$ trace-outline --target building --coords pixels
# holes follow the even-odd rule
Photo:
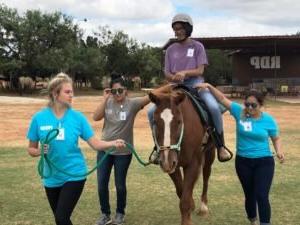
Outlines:
[[[298,93],[300,90],[300,35],[283,35],[279,36],[256,36],[234,37],[192,38],[203,43],[206,49],[217,49],[226,50],[230,52],[229,56],[232,56],[233,76],[232,74],[233,85],[258,87],[263,87],[271,92],[280,93]],[[170,39],[162,49],[166,49],[176,39]]]

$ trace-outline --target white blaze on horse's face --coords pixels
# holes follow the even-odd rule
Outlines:
[[[170,146],[171,144],[171,129],[170,125],[173,118],[174,117],[172,113],[171,109],[167,108],[165,109],[164,109],[160,115],[160,116],[164,122],[164,141],[163,146]]]

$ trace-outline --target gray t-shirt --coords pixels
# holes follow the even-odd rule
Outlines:
[[[126,98],[124,102],[121,104],[114,101],[113,98],[108,98],[105,108],[104,123],[102,133],[102,139],[108,141],[116,139],[122,139],[129,143],[129,144],[133,145],[133,130],[134,120],[138,111],[142,109],[142,97],[138,97],[134,98]],[[118,151],[113,152],[114,155],[119,155],[130,154],[130,151],[122,149]]]

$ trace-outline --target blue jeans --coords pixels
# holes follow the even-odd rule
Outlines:
[[[199,91],[198,94],[199,98],[204,102],[207,107],[209,112],[212,117],[214,127],[215,127],[218,134],[221,135],[222,135],[223,131],[223,125],[222,114],[219,106],[217,101],[211,93],[207,90],[202,90],[204,91]],[[148,111],[148,118],[150,125],[151,129],[153,127],[154,121],[154,112],[156,108],[155,104],[154,106],[151,106]]]
[[[236,156],[235,166],[236,168],[236,172],[241,183],[244,192],[245,198],[245,207],[248,218],[252,220],[257,217],[256,213],[257,206],[261,224],[269,224],[271,215],[271,209],[269,201],[269,193],[271,186],[274,173],[274,157],[251,158],[247,158],[239,156]]]
[[[100,205],[101,210],[103,214],[111,214],[109,199],[109,183],[111,171],[114,165],[115,184],[117,196],[117,205],[116,212],[118,213],[125,214],[126,201],[127,195],[126,182],[127,172],[132,159],[132,154],[128,155],[109,155],[98,168],[97,171],[98,189],[98,193]],[[100,151],[97,155],[97,161],[101,160],[105,153],[106,152]]]

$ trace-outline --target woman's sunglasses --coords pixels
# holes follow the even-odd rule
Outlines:
[[[123,93],[124,92],[124,88],[118,88],[116,89],[111,89],[111,93],[114,95],[118,94],[119,95]]]
[[[246,108],[250,108],[250,107],[254,109],[257,108],[258,104],[257,103],[253,103],[245,102],[244,104]]]

